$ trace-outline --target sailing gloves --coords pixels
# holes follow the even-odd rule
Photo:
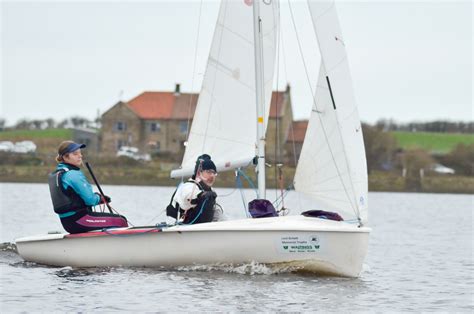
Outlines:
[[[215,199],[217,198],[217,194],[213,191],[205,191],[201,192],[198,196],[198,198],[206,198]]]
[[[102,195],[96,192],[94,193],[98,195],[99,195],[100,199],[99,204],[104,204],[104,199],[105,201],[105,203],[109,203],[111,202],[111,198],[109,196],[105,195],[102,198]]]
[[[198,197],[194,199],[189,202],[193,205],[197,205],[200,200],[205,199],[210,199],[214,200],[217,198],[217,194],[213,191],[202,191],[196,196]]]

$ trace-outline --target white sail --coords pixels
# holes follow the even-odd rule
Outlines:
[[[221,4],[210,53],[201,91],[180,170],[176,170],[171,173],[171,177],[179,177],[191,174],[194,168],[197,157],[204,153],[211,155],[219,171],[226,170],[231,170],[244,164],[249,164],[256,155],[257,119],[255,76],[253,13],[252,0],[224,0]],[[265,115],[264,120],[267,125],[270,106],[276,50],[276,41],[278,34],[278,1],[273,0],[260,5],[260,15],[262,20],[263,36],[263,70]]]
[[[295,189],[311,196],[321,205],[320,209],[334,210],[343,216],[347,220],[357,218],[361,219],[362,223],[366,223],[368,218],[367,201],[368,188],[367,183],[367,167],[360,120],[355,101],[345,48],[335,8],[333,1],[309,1],[309,6],[320,49],[322,60],[318,82],[315,93],[315,101],[295,176]]]

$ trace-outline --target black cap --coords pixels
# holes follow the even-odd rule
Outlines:
[[[199,169],[200,171],[207,170],[213,170],[217,172],[216,166],[215,165],[211,158],[208,154],[203,154],[197,158],[195,167],[194,172],[193,178],[195,178],[198,171]]]

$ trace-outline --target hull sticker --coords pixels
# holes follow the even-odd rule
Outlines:
[[[292,235],[290,236],[284,236],[280,238],[277,242],[277,247],[279,252],[286,253],[314,253],[320,251],[320,239],[318,235]]]

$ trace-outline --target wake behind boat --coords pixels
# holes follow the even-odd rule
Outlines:
[[[254,219],[247,219],[191,225],[159,226],[131,228],[125,228],[77,234],[51,234],[21,238],[16,240],[18,252],[25,260],[47,265],[85,267],[117,266],[138,267],[166,267],[225,264],[239,265],[254,262],[265,264],[287,265],[297,270],[323,274],[356,277],[360,273],[368,244],[369,228],[359,228],[353,224],[303,216],[286,216]]]

